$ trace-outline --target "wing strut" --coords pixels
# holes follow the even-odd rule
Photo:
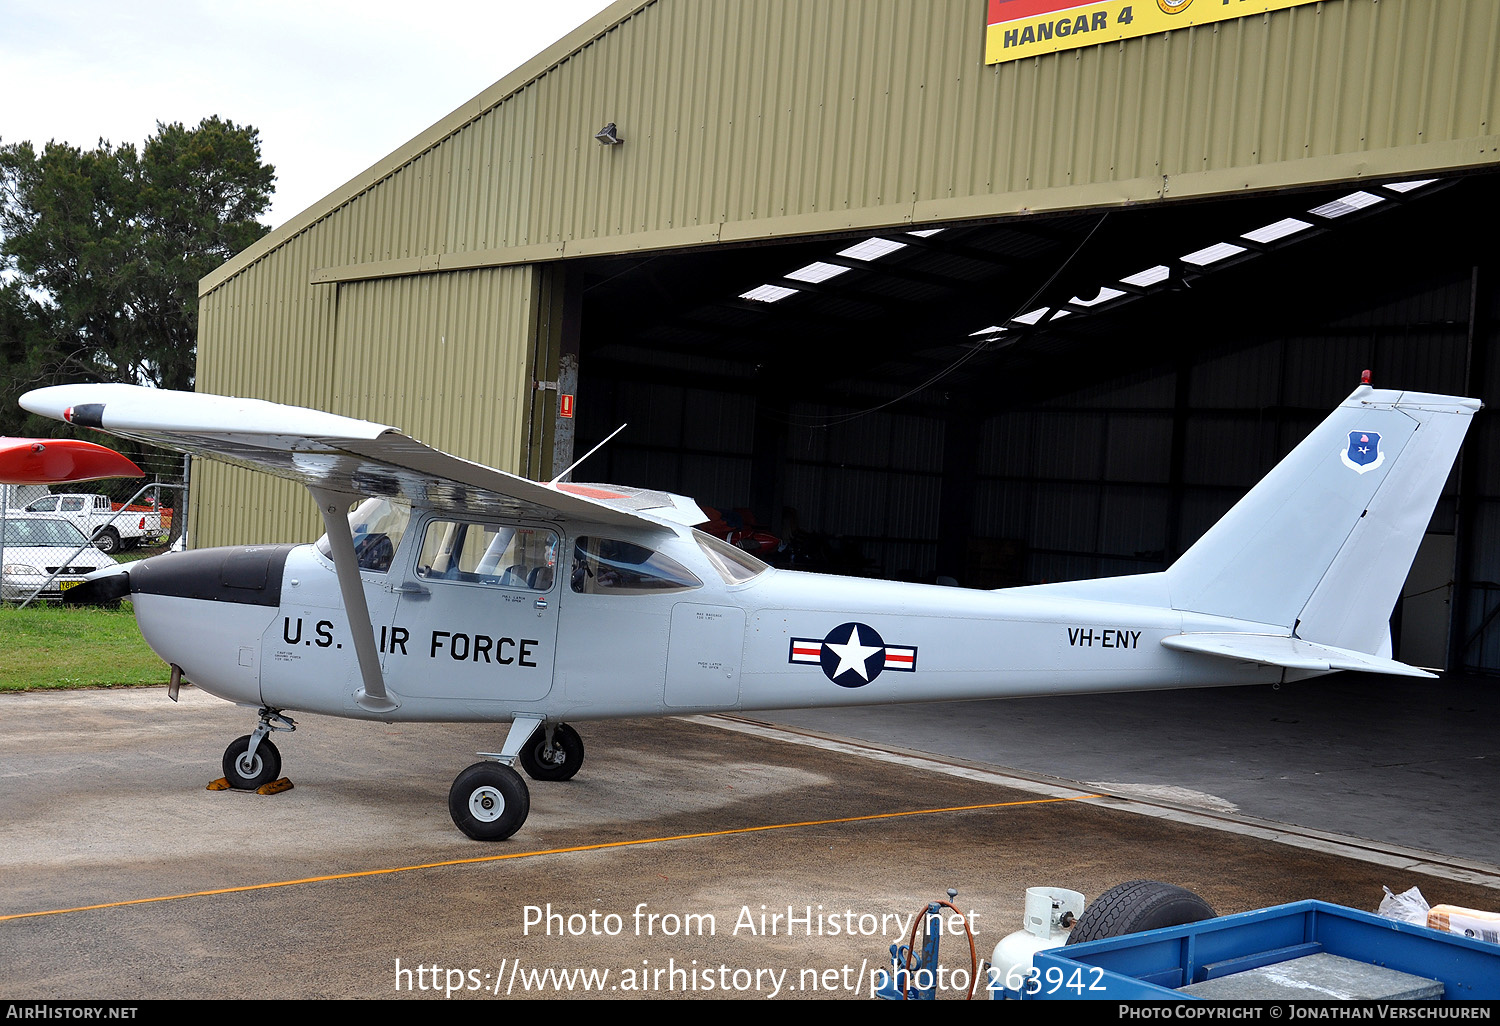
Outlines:
[[[329,541],[343,602],[359,664],[363,686],[355,695],[356,702],[363,708],[372,712],[389,712],[399,707],[386,692],[371,620],[365,597],[347,514],[347,507],[354,497],[309,485],[309,490],[318,505]]]

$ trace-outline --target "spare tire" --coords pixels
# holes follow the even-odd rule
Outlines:
[[[1216,911],[1200,896],[1179,886],[1150,880],[1137,880],[1120,884],[1106,891],[1089,904],[1071,931],[1066,944],[1071,944],[1119,936],[1149,930],[1192,923],[1215,917]]]

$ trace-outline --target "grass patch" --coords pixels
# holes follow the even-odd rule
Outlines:
[[[20,691],[36,689],[135,686],[166,683],[171,673],[166,663],[151,651],[140,634],[129,602],[118,609],[0,606],[0,691]]]

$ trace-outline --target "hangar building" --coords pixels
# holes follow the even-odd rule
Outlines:
[[[772,535],[802,539],[799,559],[848,572],[987,587],[1162,569],[1373,368],[1376,384],[1500,400],[1495,241],[1500,214],[1500,4],[1485,0],[873,0],[621,0],[202,281],[198,386],[381,421],[464,457],[545,480],[623,422],[630,425],[577,475],[682,492],[723,510],[745,509]],[[1500,420],[1481,414],[1445,491],[1394,622],[1396,657],[1423,665],[1500,671]],[[214,464],[195,469],[196,544],[305,540],[320,530],[309,498],[291,485]]]

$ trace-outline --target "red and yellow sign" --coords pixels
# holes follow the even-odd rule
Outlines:
[[[988,0],[986,63],[991,64],[1196,25],[1239,18],[1302,5],[1317,0],[1109,0],[1079,3],[1074,0]]]

